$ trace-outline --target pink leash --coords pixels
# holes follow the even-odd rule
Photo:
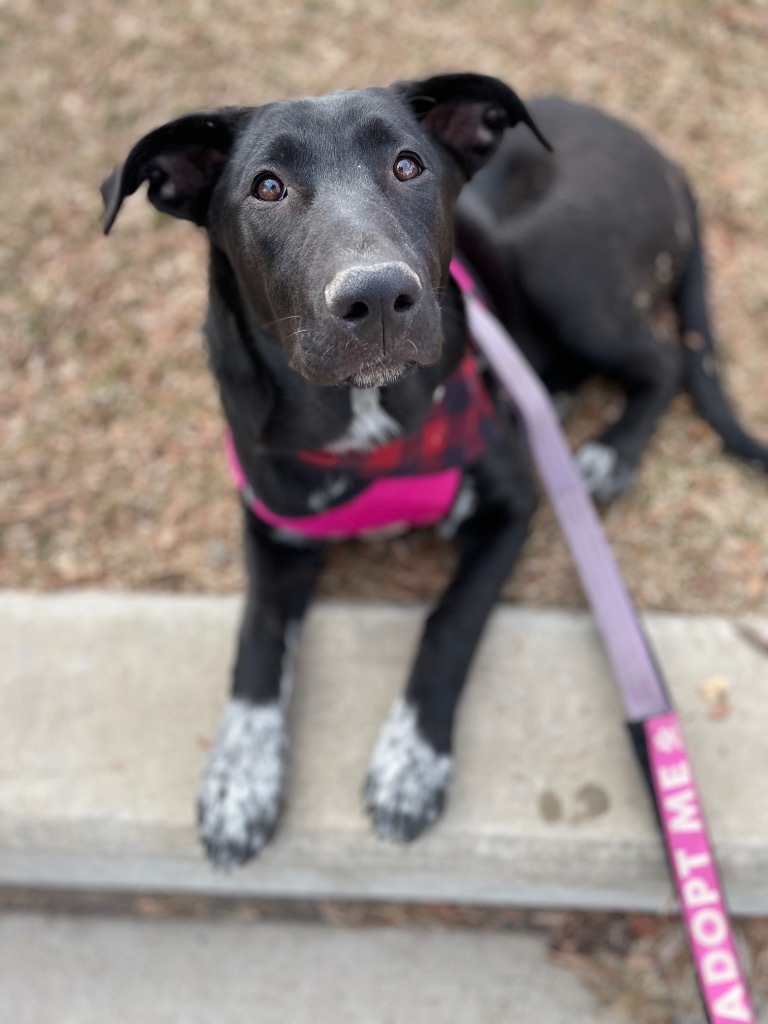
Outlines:
[[[592,503],[585,490],[545,388],[505,330],[476,295],[473,277],[454,259],[450,271],[464,295],[470,331],[473,340],[516,405],[524,423],[540,479],[554,507],[591,606],[625,706],[630,732],[658,817],[709,1024],[756,1023],[738,953],[681,726]]]

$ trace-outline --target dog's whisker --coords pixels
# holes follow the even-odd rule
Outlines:
[[[260,325],[263,329],[268,330],[290,320],[296,319],[301,320],[301,315],[295,314],[286,315]]]
[[[291,341],[300,337],[300,336],[309,334],[310,332],[309,328],[300,327],[295,330],[289,335],[287,340]]]

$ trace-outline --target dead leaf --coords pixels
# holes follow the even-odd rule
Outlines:
[[[730,699],[731,689],[730,680],[724,675],[718,674],[709,677],[701,682],[698,687],[700,695],[705,704],[708,717],[715,719],[726,717],[731,712],[731,703]]]

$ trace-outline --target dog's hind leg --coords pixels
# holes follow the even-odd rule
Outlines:
[[[588,490],[595,501],[606,502],[623,492],[632,484],[635,470],[660,417],[682,384],[682,355],[676,343],[659,340],[646,323],[637,326],[631,353],[619,366],[601,367],[600,372],[617,381],[625,392],[626,404],[618,418],[594,440],[585,443],[576,454],[576,461]]]
[[[536,502],[532,482],[526,473],[520,490],[516,490],[511,460],[493,470],[507,473],[496,478],[506,493],[494,493],[482,470],[488,467],[488,458],[471,472],[478,490],[479,503],[475,512],[458,527],[459,562],[451,583],[427,621],[404,697],[397,700],[383,727],[370,764],[364,791],[364,805],[379,835],[400,842],[413,840],[436,820],[442,811],[452,767],[452,732],[455,712],[481,633],[528,532],[528,523]]]
[[[320,566],[320,548],[291,546],[274,541],[269,531],[246,512],[245,549],[249,580],[247,600],[241,628],[231,698],[223,715],[198,794],[199,835],[213,864],[227,868],[256,856],[274,831],[280,811],[288,745],[285,724],[285,709],[292,682],[292,664],[300,623],[308,604]]]

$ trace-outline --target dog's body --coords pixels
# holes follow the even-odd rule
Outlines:
[[[690,392],[700,414],[710,423],[733,453],[768,467],[768,449],[746,434],[735,420],[721,387],[707,302],[704,263],[695,199],[682,171],[635,130],[596,109],[553,96],[531,100],[527,107],[555,149],[550,153],[531,144],[525,133],[508,133],[493,160],[464,188],[457,207],[458,243],[479,272],[504,322],[552,392],[570,392],[590,374],[616,379],[626,394],[626,405],[619,419],[577,455],[586,485],[597,500],[608,500],[627,488],[662,411],[680,387]],[[655,329],[655,314],[664,303],[672,306],[682,346],[671,343]]]
[[[584,302],[559,302],[558,278],[546,266],[552,254],[537,234],[536,206],[568,170],[548,156],[527,109],[503,83],[476,75],[457,75],[312,99],[188,116],[143,138],[104,186],[108,231],[124,198],[149,179],[149,199],[160,209],[206,227],[210,241],[210,300],[205,334],[231,435],[232,455],[246,495],[245,540],[249,590],[234,672],[233,692],[199,795],[200,834],[213,861],[225,865],[256,855],[278,819],[287,745],[283,712],[296,636],[320,566],[323,531],[303,537],[290,523],[349,507],[370,492],[373,472],[361,469],[367,453],[416,437],[460,376],[468,345],[461,297],[449,277],[455,200],[466,180],[488,163],[508,125],[527,123],[535,149],[507,149],[487,167],[485,183],[461,204],[460,234],[499,311],[554,387],[575,385],[590,367],[615,374],[631,388],[626,427],[633,443],[621,447],[622,428],[599,441],[619,453],[598,481],[611,494],[625,485],[654,419],[679,384],[678,361],[653,341],[649,359],[642,339],[618,338],[626,348],[608,356],[600,345],[616,342],[610,327],[627,323],[607,310],[603,334],[592,332],[602,310],[585,305],[596,319],[565,329]],[[525,537],[536,498],[526,453],[513,412],[492,393],[496,427],[449,465],[461,482],[452,491],[448,517],[461,551],[456,573],[428,621],[405,692],[383,727],[366,782],[365,806],[380,834],[399,840],[413,839],[439,815],[451,769],[451,735],[455,709],[480,633]],[[657,196],[660,242],[646,257],[657,270],[654,285],[644,264],[629,284],[628,302],[637,315],[650,312],[663,291],[657,256],[670,254],[668,290],[686,273],[686,254],[695,250],[695,216],[684,186],[667,186],[676,197],[670,232],[668,207]],[[569,113],[543,105],[541,118],[568,141]],[[539,349],[534,330],[545,323],[558,328]],[[484,229],[489,210],[511,230]],[[472,371],[467,388],[483,387],[481,374]],[[650,290],[646,309],[637,297],[640,286]],[[658,387],[656,364],[671,371]],[[530,245],[535,256],[529,276],[525,256]],[[556,227],[562,210],[553,189]],[[596,279],[592,302],[604,300]],[[688,234],[677,221],[688,210]]]

